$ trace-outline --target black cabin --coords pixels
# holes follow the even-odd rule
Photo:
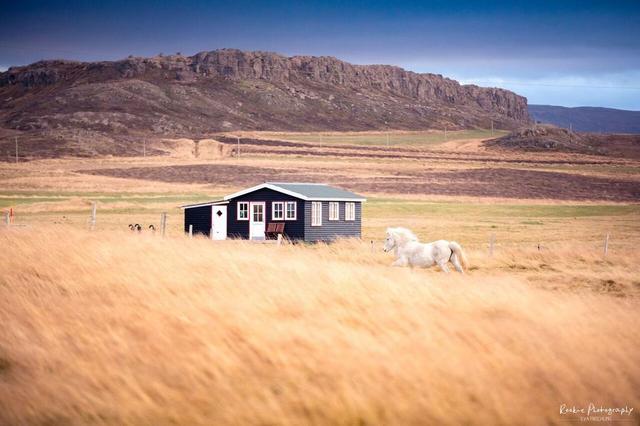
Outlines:
[[[308,242],[331,241],[339,237],[361,237],[362,203],[367,200],[360,195],[324,184],[304,183],[264,183],[229,195],[220,200],[183,206],[185,213],[184,230],[188,233],[191,226],[192,232],[210,235],[212,239],[220,240],[235,238],[260,240],[274,236],[278,233],[291,240],[300,240]]]

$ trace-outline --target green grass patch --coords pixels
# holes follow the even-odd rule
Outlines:
[[[429,216],[492,217],[525,218],[556,218],[614,216],[640,214],[640,205],[520,205],[498,204],[480,204],[449,202],[426,202],[409,200],[379,199],[369,199],[364,206],[364,214],[369,217],[402,216],[406,217],[417,216]]]
[[[571,218],[619,216],[640,214],[640,205],[563,205],[543,204],[522,205],[456,202],[435,202],[386,198],[370,198],[364,205],[364,218],[410,218],[414,217],[437,218],[472,218],[476,223],[480,221],[485,226],[495,227],[504,218],[519,220],[521,225],[541,225],[554,219]],[[195,193],[187,194],[165,194],[159,193],[151,194],[129,193],[64,192],[56,193],[39,192],[19,194],[15,193],[0,193],[0,208],[15,207],[20,214],[19,206],[35,203],[62,202],[75,198],[80,198],[101,203],[103,212],[118,214],[150,213],[168,210],[159,204],[168,204],[173,205],[169,209],[178,211],[181,205],[203,202],[220,198],[219,196]],[[51,212],[55,215],[81,213],[87,209],[74,207],[61,211]],[[136,206],[126,207],[108,206],[120,202],[136,204]],[[29,215],[47,215],[47,211]]]
[[[54,202],[63,201],[68,198],[62,197],[0,197],[0,208],[14,207],[18,205],[32,204],[36,203],[47,202]]]
[[[67,201],[76,198],[82,199],[88,201],[94,201],[104,204],[114,204],[122,202],[138,204],[141,206],[135,209],[127,209],[127,212],[136,211],[146,211],[153,210],[157,204],[175,204],[176,208],[182,205],[207,201],[220,198],[214,195],[196,194],[181,194],[151,193],[147,194],[135,193],[109,193],[87,192],[58,192],[54,193],[42,192],[26,192],[0,193],[0,208],[5,209],[12,207],[19,211],[18,207],[36,203],[54,203]],[[80,211],[80,209],[70,209],[67,211],[59,211],[55,213],[71,213]],[[116,212],[116,209],[109,209],[109,212]]]
[[[484,129],[473,129],[471,130],[448,131],[445,138],[444,131],[430,131],[398,133],[394,132],[370,134],[366,133],[327,134],[319,133],[265,134],[264,137],[271,137],[275,139],[288,139],[307,142],[334,144],[375,145],[393,145],[434,146],[451,141],[469,139],[499,137],[507,134],[507,131],[497,130],[493,131]]]

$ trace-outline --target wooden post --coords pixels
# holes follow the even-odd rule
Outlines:
[[[570,123],[569,136],[570,144],[572,141],[572,123]]]
[[[494,252],[495,234],[491,234],[490,238],[489,247],[489,256],[491,256],[492,257]]]
[[[92,209],[90,223],[90,229],[93,231],[95,228],[96,222],[97,204],[98,203],[94,202],[92,204]]]
[[[607,233],[605,238],[604,247],[604,255],[606,256],[608,254],[608,250],[609,240],[610,235],[611,234]]]
[[[189,237],[192,238],[193,236],[193,226],[191,223],[189,226]]]
[[[166,234],[166,230],[167,214],[168,213],[164,212],[162,213],[161,214],[161,234],[163,238],[164,238]]]
[[[282,234],[278,233],[277,236],[277,244],[279,247],[282,243]]]

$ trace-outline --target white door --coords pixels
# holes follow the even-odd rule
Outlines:
[[[212,205],[212,230],[213,228],[212,239],[215,240],[225,240],[227,237],[227,206],[220,206]]]
[[[261,240],[265,239],[265,202],[250,202],[250,239],[254,239]]]

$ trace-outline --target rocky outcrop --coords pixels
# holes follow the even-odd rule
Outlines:
[[[29,87],[54,84],[62,79],[70,79],[80,71],[99,73],[109,69],[117,71],[121,78],[143,78],[146,73],[154,70],[169,71],[177,81],[192,82],[199,78],[220,77],[235,80],[253,80],[258,79],[281,84],[301,82],[309,82],[358,90],[385,92],[421,101],[438,101],[453,106],[476,106],[487,112],[505,116],[516,121],[526,122],[528,118],[526,98],[507,90],[496,88],[483,88],[473,85],[462,85],[455,81],[436,74],[418,74],[398,67],[385,65],[355,65],[330,57],[295,56],[287,57],[268,52],[247,52],[231,49],[222,49],[210,52],[202,52],[190,57],[177,55],[148,58],[129,58],[121,61],[90,64],[66,61],[44,61],[25,67],[12,68],[2,75],[0,85],[19,84]]]
[[[60,81],[67,73],[67,71],[80,64],[75,62],[65,61],[41,61],[25,67],[13,67],[4,73],[0,73],[0,87],[4,86],[17,84],[28,88],[36,86],[52,85]]]
[[[0,130],[47,133],[38,135],[43,139],[68,140],[68,135],[91,134],[97,140],[111,139],[124,143],[141,135],[176,138],[206,138],[219,131],[240,130],[345,130],[460,128],[489,127],[512,129],[528,123],[527,99],[507,90],[465,85],[436,74],[416,73],[388,65],[355,65],[330,57],[293,56],[289,57],[267,52],[245,52],[228,48],[189,56],[172,55],[147,58],[133,57],[111,62],[41,61],[24,67],[13,67],[0,75]],[[81,137],[73,136],[75,150]]]
[[[490,149],[494,149],[530,152],[553,152],[576,153],[596,155],[602,155],[630,159],[640,159],[640,135],[626,134],[609,134],[578,132],[549,125],[537,125],[518,129],[507,135],[502,137],[485,141],[484,145]]]
[[[203,52],[191,58],[191,66],[194,72],[236,79],[259,79],[282,82],[306,80],[320,83],[357,89],[379,90],[423,101],[436,100],[453,105],[462,105],[475,104],[487,111],[494,112],[517,120],[528,121],[528,115],[526,98],[506,90],[494,88],[483,88],[473,85],[461,85],[456,81],[434,74],[418,74],[398,67],[383,65],[353,65],[332,57],[321,57],[299,56],[288,58],[273,53],[257,52],[246,52],[226,49],[212,52]]]

